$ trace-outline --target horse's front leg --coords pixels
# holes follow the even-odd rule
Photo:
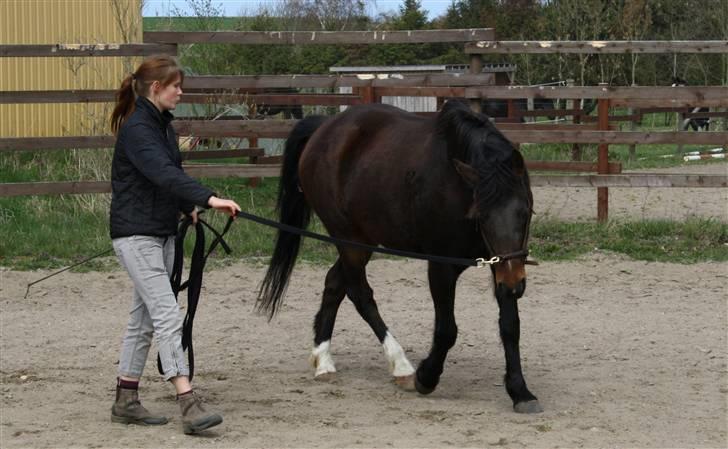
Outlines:
[[[543,411],[536,397],[528,390],[522,371],[520,357],[519,341],[520,337],[520,322],[516,297],[507,292],[496,294],[500,312],[499,321],[500,335],[504,346],[506,363],[505,387],[514,404],[514,410],[519,413],[539,413]]]
[[[428,357],[421,362],[417,370],[415,378],[415,385],[418,392],[422,394],[428,394],[435,390],[441,376],[445,359],[449,350],[455,343],[457,336],[457,327],[454,315],[454,306],[455,288],[457,280],[464,268],[430,262],[428,266],[428,279],[435,310],[435,326],[432,346]]]

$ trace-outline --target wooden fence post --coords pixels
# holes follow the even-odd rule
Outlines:
[[[639,113],[639,110],[634,108],[630,106],[628,109],[628,114],[633,116],[630,122],[630,131],[634,132],[637,128],[637,122],[636,117]],[[636,161],[636,144],[630,144],[628,148],[629,158],[630,161]],[[633,82],[632,87],[637,87]]]
[[[378,89],[376,87],[372,87],[372,99],[374,103],[382,104],[382,95],[377,92]]]
[[[514,123],[516,118],[515,106],[514,101],[513,99],[507,99],[507,118],[509,123]]]
[[[603,223],[607,221],[608,217],[608,187],[599,187],[597,190],[597,221]],[[603,131],[609,130],[609,114],[610,100],[607,98],[600,98],[598,101],[598,130]],[[609,144],[603,143],[598,145],[598,158],[597,165],[599,174],[609,174],[609,157],[608,152]],[[599,86],[607,86],[607,83],[600,83]]]
[[[257,188],[262,178],[254,177],[248,179],[247,185],[250,187]],[[252,137],[248,139],[249,148],[258,148],[258,137]],[[249,159],[251,164],[258,164],[258,156],[253,156]]]
[[[581,147],[579,143],[573,143],[571,147],[571,161],[580,161],[582,158],[582,151]],[[567,101],[567,109],[576,109],[578,108],[580,112],[584,112],[581,108],[581,100],[575,100],[571,99]],[[575,114],[571,116],[572,120],[571,119],[572,124],[581,124],[581,114]],[[574,87],[574,79],[567,79],[567,87]]]
[[[374,87],[370,85],[368,86],[363,86],[358,88],[358,93],[361,98],[362,104],[370,104],[375,102]]]
[[[684,119],[684,114],[680,112],[676,112],[676,130],[677,132],[681,132],[685,129],[683,125]],[[682,145],[681,143],[677,145],[676,150],[676,154],[681,154],[683,151],[683,143]]]
[[[469,74],[480,74],[482,70],[482,55],[478,54],[471,54],[470,59]],[[476,99],[470,99],[470,105],[471,109],[475,112],[482,112],[481,104],[482,98]]]

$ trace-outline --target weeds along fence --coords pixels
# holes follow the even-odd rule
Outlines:
[[[608,187],[728,187],[728,176],[699,174],[657,174],[623,173],[620,162],[608,161],[609,144],[698,144],[728,146],[728,131],[692,132],[652,132],[618,131],[615,122],[626,120],[624,115],[609,115],[614,109],[627,107],[634,111],[628,119],[636,120],[642,113],[660,111],[685,112],[686,108],[707,107],[716,109],[708,115],[725,117],[728,106],[728,86],[659,87],[573,86],[495,86],[493,74],[481,73],[483,54],[541,53],[728,53],[728,41],[598,41],[508,42],[496,41],[493,29],[382,32],[146,32],[143,44],[67,45],[0,45],[0,56],[46,57],[51,56],[143,56],[158,53],[176,54],[178,44],[232,43],[241,45],[400,44],[463,42],[471,60],[469,72],[464,74],[202,76],[186,78],[182,103],[198,104],[297,105],[341,106],[379,102],[383,96],[425,96],[443,99],[454,97],[467,97],[478,110],[482,99],[496,99],[509,101],[509,117],[497,126],[515,143],[599,144],[596,161],[567,160],[561,161],[527,161],[532,170],[573,172],[577,174],[532,174],[533,186],[592,187],[597,188],[597,219],[602,222],[608,218]],[[259,138],[285,138],[295,124],[295,120],[246,120],[241,117],[225,120],[211,120],[177,120],[174,125],[182,138],[239,138],[248,140],[248,148],[225,150],[192,150],[183,152],[184,160],[249,157],[250,164],[215,164],[187,162],[184,169],[193,176],[208,177],[236,176],[245,178],[272,177],[279,175],[280,167],[276,158],[267,157],[257,143]],[[0,152],[110,148],[115,138],[107,135],[30,138],[0,137]],[[61,182],[0,183],[0,196],[110,192],[109,181],[78,181]],[[42,91],[0,92],[0,103],[112,102],[114,91],[78,90],[74,91]],[[513,106],[514,99],[567,99],[567,109],[517,112]],[[568,119],[552,123],[515,123],[523,115],[559,116]],[[592,122],[577,105],[580,99],[594,99],[597,103],[596,117]],[[311,88],[329,90],[324,94],[301,94],[297,90]],[[353,94],[336,94],[338,87],[352,87]]]

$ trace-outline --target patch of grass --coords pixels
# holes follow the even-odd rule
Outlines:
[[[624,254],[634,259],[678,263],[691,263],[703,261],[728,261],[728,224],[708,219],[692,219],[684,222],[654,220],[626,222],[610,222],[606,224],[536,220],[532,225],[530,246],[532,255],[536,260],[571,260],[595,250],[606,250]],[[59,197],[32,197],[0,198],[0,265],[22,270],[33,269],[55,269],[70,265],[110,248],[111,244],[108,234],[108,214],[106,206],[90,210],[79,205],[78,197],[63,196]],[[239,218],[225,238],[234,252],[229,256],[220,250],[210,258],[211,266],[228,264],[237,259],[257,260],[266,265],[272,252],[276,233],[274,229]],[[277,188],[277,179],[265,179],[257,189],[250,188],[241,179],[230,178],[226,179],[205,179],[201,181],[223,196],[235,198],[243,209],[251,213],[273,219],[277,218],[274,211]],[[310,239],[304,239],[300,255],[301,259],[316,263],[332,263],[337,255],[333,245]],[[73,269],[79,271],[95,269],[102,270],[116,267],[113,256]],[[228,217],[215,212],[207,212],[201,216],[217,229],[222,230]],[[309,229],[321,233],[325,232],[319,220],[314,218]],[[191,254],[193,239],[189,235],[186,244],[186,254]],[[208,244],[212,237],[208,233]]]
[[[537,221],[532,224],[530,245],[533,257],[537,259],[550,260],[569,260],[595,250],[606,250],[624,254],[636,260],[658,261],[684,264],[705,261],[728,261],[728,224],[709,219],[691,219],[684,222],[657,220],[650,220],[623,222],[610,222],[605,224],[587,223],[568,223],[553,221]]]
[[[0,198],[0,265],[22,270],[39,269],[55,269],[70,265],[110,248],[111,244],[108,229],[108,200],[98,207],[92,208],[83,207],[79,201],[83,196],[63,196]],[[244,179],[228,178],[224,179],[200,179],[203,183],[224,197],[234,198],[246,212],[276,220],[275,209],[278,179],[265,179],[258,188],[249,188]],[[229,257],[220,249],[210,258],[218,263],[226,263],[225,259],[258,258],[266,262],[272,253],[276,233],[275,229],[239,218],[225,237],[233,252]],[[335,247],[325,243],[305,238],[301,251],[301,257],[313,262],[330,262],[336,259]],[[216,229],[222,230],[227,222],[227,216],[213,211],[207,211],[200,216]],[[93,267],[100,269],[114,268],[115,264],[99,261],[80,266],[73,271],[83,271]],[[192,254],[194,230],[189,230],[184,253]],[[314,232],[325,233],[324,228],[316,217],[308,228]],[[211,233],[206,233],[207,245],[212,239]]]

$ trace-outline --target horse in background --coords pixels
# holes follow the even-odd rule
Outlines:
[[[467,105],[449,100],[435,117],[424,117],[382,104],[357,105],[331,118],[310,116],[297,123],[286,142],[277,205],[282,223],[305,229],[314,211],[332,237],[365,244],[444,257],[487,259],[498,256],[500,260],[490,266],[494,281],[494,293],[500,310],[499,327],[506,360],[505,388],[517,413],[535,413],[543,411],[536,397],[528,390],[521,368],[519,343],[520,329],[518,302],[526,290],[526,258],[533,199],[524,158],[485,115],[472,112]],[[317,379],[330,378],[336,371],[330,348],[337,310],[347,296],[378,338],[395,382],[406,389],[415,389],[422,394],[431,393],[438,385],[448,351],[455,343],[458,331],[454,314],[456,281],[467,266],[428,261],[428,278],[435,311],[434,336],[429,354],[415,370],[380,314],[365,273],[372,251],[342,244],[337,246],[339,257],[327,273],[320,308],[314,319],[314,339],[311,357]],[[279,308],[299,251],[301,236],[279,230],[274,252],[258,295],[258,308],[272,317]]]
[[[283,105],[271,105],[262,103],[255,105],[255,112],[257,117],[273,116],[279,114],[283,114],[283,119],[303,119],[304,115],[303,106],[299,104]],[[298,89],[292,88],[271,88],[264,91],[265,94],[297,94],[299,93]]]
[[[709,131],[710,119],[709,117],[696,117],[692,118],[685,119],[683,124],[683,128],[687,128],[688,125],[694,131]],[[687,86],[687,81],[677,76],[674,76],[672,80],[672,87],[683,86]],[[709,112],[709,108],[705,107],[696,107],[691,110],[692,113]]]
[[[493,118],[508,118],[508,104],[507,100],[497,99],[485,99],[481,101],[481,109],[483,113]],[[537,111],[541,110],[548,111],[556,109],[555,106],[555,100],[543,98],[535,98],[533,102],[533,110]],[[513,99],[514,108],[520,111],[528,111],[528,100],[524,98]],[[519,122],[526,122],[525,117],[521,116],[519,118]],[[555,116],[548,116],[548,120],[554,120]]]

